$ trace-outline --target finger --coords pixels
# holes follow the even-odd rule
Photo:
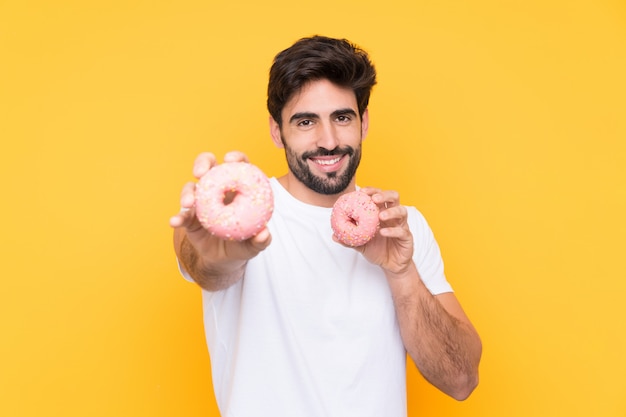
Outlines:
[[[373,194],[372,193],[372,198],[375,203],[379,205],[384,206],[388,208],[399,205],[399,195],[396,191],[390,190],[384,191],[379,191]]]
[[[189,208],[181,207],[180,212],[170,218],[169,222],[170,226],[174,228],[183,227],[187,227],[195,218],[195,211],[193,208]]]
[[[183,188],[181,192],[180,203],[180,212],[171,217],[169,222],[171,227],[177,228],[178,227],[186,226],[195,215],[194,204],[195,206],[195,183],[189,181]]]
[[[184,226],[185,223],[187,219],[187,215],[182,211],[177,214],[169,218],[169,223],[172,228],[178,228]]]
[[[181,227],[183,220],[178,214],[171,217],[170,216],[169,223],[170,227],[175,228]]]
[[[361,187],[363,188],[359,188],[359,191],[363,192],[370,196],[371,197],[376,194],[383,192],[380,189],[372,187]]]
[[[402,224],[406,223],[407,218],[408,214],[406,207],[399,205],[389,207],[380,211],[379,215],[379,219],[383,222],[388,222],[392,220],[397,220]]]
[[[392,227],[383,227],[379,229],[379,234],[386,238],[406,239],[410,239],[411,235],[410,231],[406,227],[400,226],[394,226]]]
[[[195,203],[195,191],[196,185],[192,182],[187,182],[184,186],[181,192],[180,200],[180,204],[181,208],[188,209],[192,208]]]
[[[231,151],[227,153],[226,153],[224,157],[224,162],[249,162],[249,160],[247,156],[242,152],[238,151]]]
[[[261,251],[268,247],[271,242],[271,235],[267,227],[262,230],[256,235],[250,239],[250,243],[254,249],[260,252]]]
[[[340,245],[346,246],[337,236],[337,235],[333,233],[332,236],[332,240],[337,243],[342,244]]]
[[[193,175],[197,178],[201,177],[210,169],[216,164],[216,159],[214,154],[208,152],[204,152],[199,154],[196,158],[194,162],[193,169]]]

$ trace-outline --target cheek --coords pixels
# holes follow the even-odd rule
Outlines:
[[[313,130],[307,131],[300,131],[292,130],[285,136],[282,137],[286,146],[293,150],[298,151],[306,150],[310,148],[312,144],[315,144],[315,135]]]
[[[342,143],[346,144],[350,144],[352,145],[361,141],[363,136],[363,132],[360,125],[358,126],[350,126],[345,129],[341,129],[338,133],[338,137]]]

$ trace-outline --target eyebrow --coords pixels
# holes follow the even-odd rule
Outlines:
[[[352,108],[346,108],[344,109],[339,109],[332,112],[331,115],[332,117],[336,117],[342,115],[350,115],[356,118],[357,114]]]
[[[299,112],[294,114],[290,117],[289,122],[290,123],[300,119],[319,119],[319,115],[315,113],[311,112]],[[351,115],[356,117],[356,113],[353,109],[349,108],[345,108],[343,109],[338,109],[332,112],[330,117],[336,117],[342,115]]]
[[[297,120],[302,119],[318,119],[319,115],[315,113],[309,112],[299,112],[292,115],[289,120],[289,124]]]

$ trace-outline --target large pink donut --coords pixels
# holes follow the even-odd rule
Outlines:
[[[335,237],[341,242],[346,245],[354,247],[363,245],[373,238],[377,231],[379,226],[379,210],[376,204],[372,200],[370,196],[360,190],[342,195],[334,204],[331,216],[331,224]]]
[[[270,219],[274,207],[272,190],[268,179],[260,169],[250,163],[240,162],[228,162],[214,167],[201,177],[196,187],[195,197],[196,215],[202,226],[215,235],[223,239],[234,240],[244,240],[254,236],[262,230]]]

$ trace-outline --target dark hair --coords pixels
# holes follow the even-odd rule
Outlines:
[[[326,79],[337,85],[352,89],[355,94],[359,113],[361,117],[368,106],[371,89],[376,83],[376,71],[366,52],[355,45],[344,39],[337,39],[320,36],[299,39],[290,47],[277,54],[270,70],[268,88],[267,106],[270,114],[278,124],[282,125],[281,113],[288,100],[304,86],[311,81]]]

